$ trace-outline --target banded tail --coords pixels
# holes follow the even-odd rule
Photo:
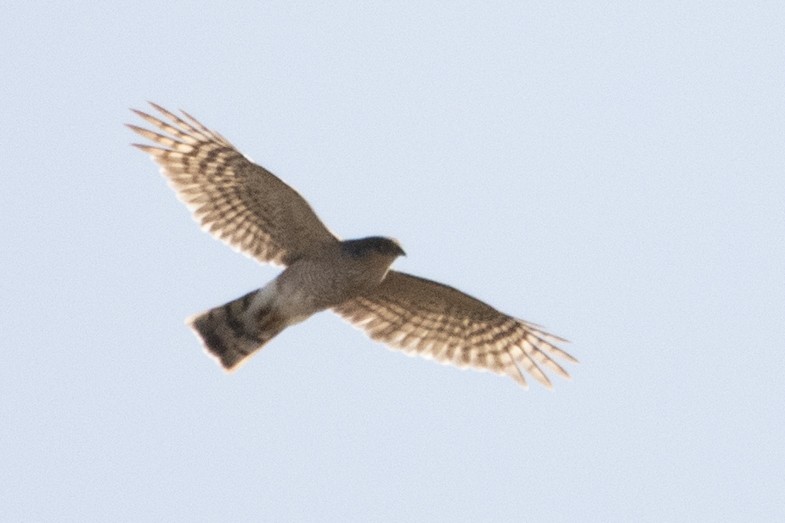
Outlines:
[[[233,370],[283,330],[289,324],[271,306],[270,293],[260,289],[220,306],[188,318],[186,321],[201,340],[207,352],[218,360],[225,370]]]

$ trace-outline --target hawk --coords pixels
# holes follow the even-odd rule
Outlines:
[[[154,143],[133,145],[151,156],[177,194],[205,230],[259,262],[285,266],[283,272],[265,286],[235,300],[193,316],[187,320],[209,353],[227,370],[232,371],[287,327],[301,322],[319,311],[331,310],[376,340],[402,351],[452,365],[509,376],[526,388],[525,372],[550,389],[551,383],[543,368],[569,379],[569,375],[556,360],[578,361],[556,345],[566,341],[543,330],[540,326],[506,315],[483,302],[449,286],[389,269],[397,257],[406,255],[397,241],[378,236],[342,241],[327,229],[303,197],[272,173],[241,154],[229,141],[182,110],[180,116],[152,103],[160,117],[132,110],[157,131],[129,124],[130,129]]]

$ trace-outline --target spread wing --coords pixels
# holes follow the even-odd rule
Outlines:
[[[462,368],[468,367],[510,376],[523,386],[527,387],[524,370],[548,388],[552,385],[541,368],[546,368],[566,378],[568,374],[553,358],[577,362],[573,357],[554,344],[564,340],[545,332],[535,325],[509,316],[451,287],[425,279],[390,270],[384,281],[370,293],[353,299],[334,308],[335,312],[357,327],[364,330],[371,338],[413,355],[417,355]]]
[[[293,189],[267,170],[246,158],[220,134],[210,130],[183,111],[183,119],[155,104],[150,104],[164,116],[163,120],[137,110],[133,111],[158,130],[154,132],[134,125],[128,125],[133,131],[152,141],[154,145],[132,144],[152,156],[179,197],[190,209],[203,228],[236,249],[261,262],[288,265],[308,251],[324,243],[337,241],[336,237],[325,227],[305,200]]]

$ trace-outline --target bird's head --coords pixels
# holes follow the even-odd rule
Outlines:
[[[397,240],[389,238],[376,236],[353,240],[347,240],[342,242],[343,250],[354,257],[360,257],[368,255],[379,255],[393,259],[407,255]]]

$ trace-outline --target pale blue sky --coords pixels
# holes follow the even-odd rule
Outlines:
[[[161,2],[49,4],[6,4],[0,22],[0,334],[0,520],[177,520],[740,521],[785,519],[785,58],[785,8],[781,2],[412,2],[408,4],[260,2],[238,5]],[[568,350],[581,360],[569,382],[556,378],[554,390],[520,390],[512,380],[445,367],[386,350],[327,312],[283,333],[235,375],[223,374],[184,325],[183,318],[259,287],[276,275],[201,232],[146,157],[127,145],[136,138],[122,125],[148,99],[193,113],[304,194],[330,228],[345,238],[381,233],[399,238],[409,255],[395,267],[448,283],[572,340]]]

